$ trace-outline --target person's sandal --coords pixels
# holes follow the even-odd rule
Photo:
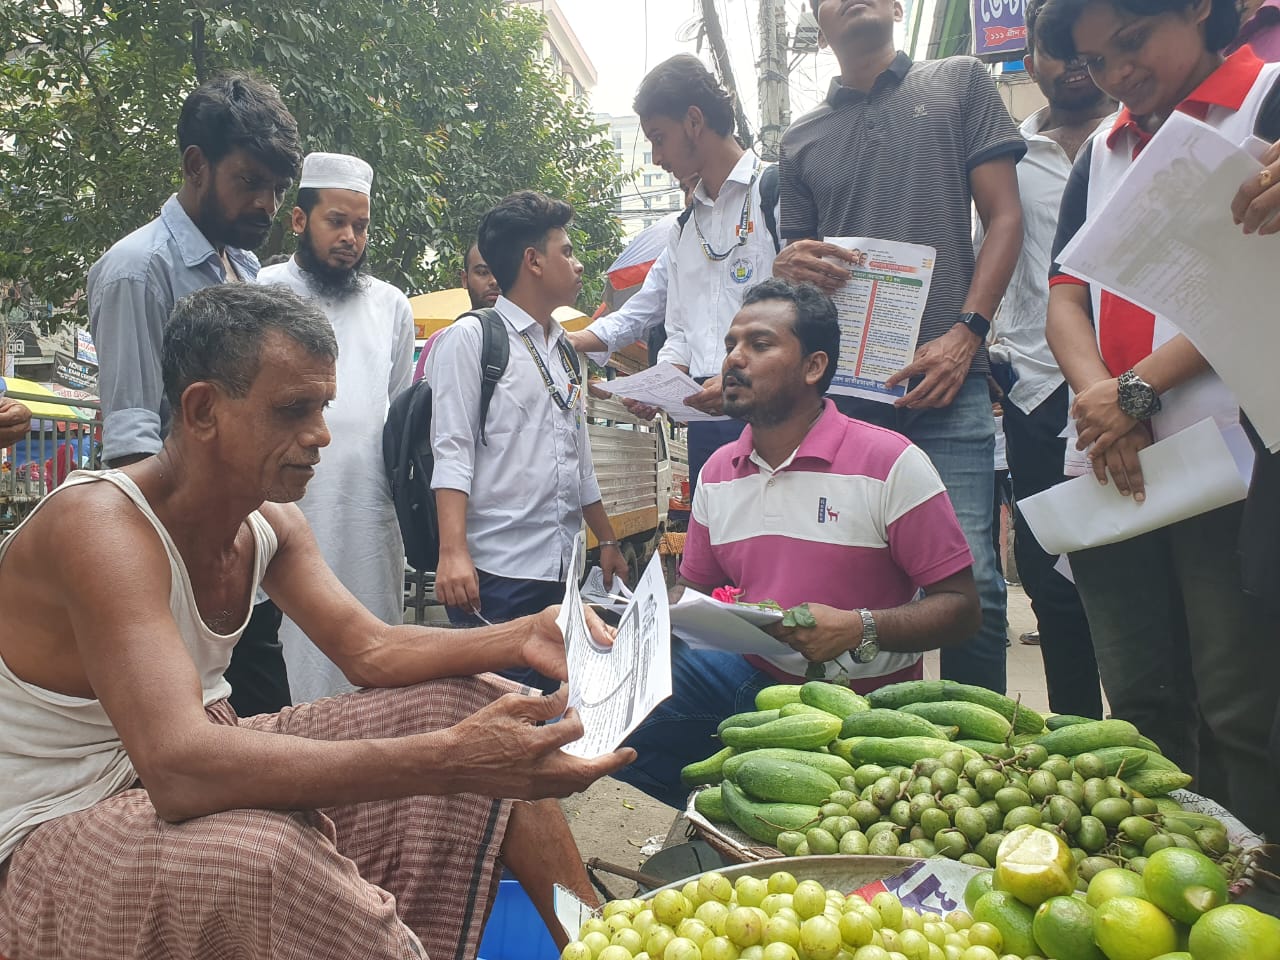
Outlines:
[[[1038,630],[1033,631],[1021,634],[1019,638],[1019,643],[1026,645],[1040,645],[1040,635]]]

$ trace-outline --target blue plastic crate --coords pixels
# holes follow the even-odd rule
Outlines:
[[[499,885],[499,890],[478,951],[478,960],[558,960],[559,953],[540,915],[516,879],[502,879]]]

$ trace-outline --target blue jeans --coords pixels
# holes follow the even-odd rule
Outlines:
[[[681,810],[685,808],[689,790],[680,783],[680,771],[685,765],[704,759],[723,748],[716,735],[719,722],[735,713],[753,710],[756,692],[777,682],[736,654],[692,648],[673,636],[672,641],[672,696],[658,706],[623,744],[637,750],[637,760],[614,776],[662,802]]]
[[[883,403],[840,396],[832,398],[844,414],[903,434],[926,453],[941,477],[974,558],[973,571],[982,611],[982,623],[978,633],[961,645],[941,650],[941,671],[944,678],[985,687],[1003,694],[1006,690],[1007,596],[1003,575],[998,571],[992,537],[994,486],[994,422],[986,377],[970,374],[950,406],[940,409],[908,410]]]
[[[509,578],[477,570],[480,598],[480,611],[489,622],[498,623],[537,613],[564,600],[565,584],[560,582]],[[549,694],[559,688],[560,682],[528,668],[513,668],[499,673],[504,677]],[[478,627],[484,625],[483,621],[468,611],[455,607],[445,607],[450,621],[456,627]]]

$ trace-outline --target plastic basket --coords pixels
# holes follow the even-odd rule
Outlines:
[[[499,890],[478,951],[478,960],[558,960],[559,953],[541,917],[516,879],[502,879],[499,885]]]

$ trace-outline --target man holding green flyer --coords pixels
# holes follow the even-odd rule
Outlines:
[[[665,802],[682,806],[686,792],[678,780],[681,766],[703,758],[720,719],[754,707],[754,693],[772,684],[823,678],[864,693],[890,683],[923,678],[922,652],[962,642],[976,629],[980,614],[970,551],[939,476],[923,452],[900,435],[844,416],[824,396],[838,361],[840,334],[834,304],[814,286],[770,279],[750,289],[727,334],[723,376],[725,411],[749,424],[739,440],[716,451],[707,462],[693,504],[680,576],[685,587],[743,602],[777,604],[787,615],[769,631],[781,642],[776,656],[748,657],[690,648],[673,639],[673,693],[627,741],[640,758],[617,776]]]

